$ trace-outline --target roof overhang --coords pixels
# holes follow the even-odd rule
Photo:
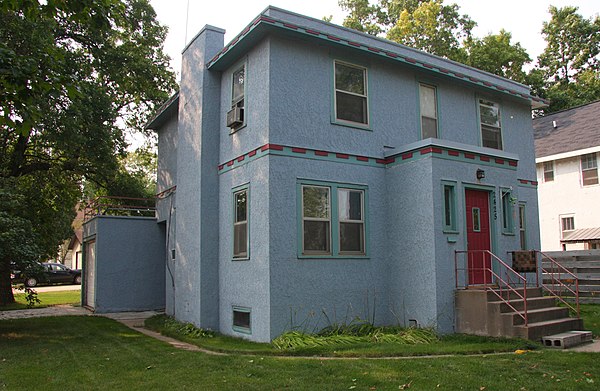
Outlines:
[[[267,35],[273,33],[298,37],[311,41],[342,47],[376,56],[446,78],[454,79],[477,87],[511,96],[511,97],[528,101],[533,109],[543,108],[549,104],[546,100],[531,95],[527,86],[471,67],[384,39],[372,36],[326,22],[293,13],[274,7],[269,7],[256,18],[239,34],[207,63],[207,68],[222,71],[234,64],[247,51]]]
[[[591,241],[600,240],[600,226],[595,228],[589,228],[577,229],[567,232],[563,233],[563,237],[561,240],[562,243],[569,243],[586,242]]]
[[[156,113],[147,123],[144,128],[152,130],[156,130],[162,126],[172,115],[178,113],[179,91],[177,91],[166,101],[160,106]]]
[[[536,163],[541,163],[558,160],[571,158],[576,157],[587,154],[593,153],[600,152],[600,146],[596,146],[589,148],[566,152],[558,154],[550,155],[538,158],[536,158]]]

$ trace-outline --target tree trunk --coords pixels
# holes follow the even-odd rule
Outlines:
[[[15,302],[14,296],[12,291],[11,280],[11,275],[10,270],[5,270],[5,268],[0,267],[0,307],[5,305],[10,304]]]

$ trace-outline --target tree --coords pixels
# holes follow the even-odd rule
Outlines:
[[[34,0],[11,0],[0,3],[0,186],[12,202],[0,204],[0,214],[9,220],[13,216],[15,225],[3,226],[0,232],[11,246],[0,253],[0,305],[13,300],[7,276],[11,260],[26,265],[55,253],[60,242],[70,235],[74,206],[81,196],[81,181],[93,183],[99,188],[118,188],[114,181],[123,175],[120,161],[125,155],[124,132],[139,129],[155,106],[165,100],[176,86],[173,72],[168,69],[169,58],[161,50],[167,29],[157,23],[155,13],[147,0],[49,0],[42,2]],[[17,248],[14,232],[29,233],[32,243],[25,254]]]
[[[459,15],[457,4],[444,5],[442,0],[380,0],[376,5],[370,5],[368,0],[340,0],[339,3],[343,10],[349,11],[349,15],[343,22],[344,26],[375,35],[385,33],[388,39],[440,56],[459,61],[464,60],[464,53],[460,50],[462,41],[470,37],[472,28],[476,25],[467,15]]]
[[[544,23],[542,31],[547,44],[545,49],[538,59],[538,67],[535,71],[536,87],[542,96],[550,100],[551,105],[543,111],[552,112],[565,109],[600,99],[600,17],[586,19],[577,13],[578,7],[568,7],[558,8],[551,6],[549,10],[552,20]]]
[[[519,43],[511,44],[512,34],[503,29],[497,34],[490,34],[481,39],[477,38],[470,38],[465,41],[464,48],[466,52],[465,61],[466,64],[479,69],[504,77],[520,82],[525,84],[527,76],[522,67],[532,60],[526,51]]]

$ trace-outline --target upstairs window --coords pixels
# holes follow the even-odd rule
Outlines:
[[[598,174],[596,154],[592,153],[581,156],[581,168],[582,180],[583,186],[586,186],[598,184]]]
[[[482,146],[501,150],[503,149],[499,104],[487,100],[479,99],[480,122],[481,130]]]
[[[544,182],[549,182],[554,180],[554,164],[553,160],[548,162],[544,162],[543,164],[544,174]]]
[[[227,126],[231,128],[234,131],[246,124],[245,123],[246,114],[245,111],[245,64],[232,73],[232,78],[231,109],[227,115]]]
[[[234,199],[233,248],[233,259],[241,259],[248,258],[248,189],[244,187],[244,189],[234,192]]]
[[[423,139],[430,138],[437,138],[438,136],[437,100],[436,98],[437,92],[435,87],[428,85],[420,84],[419,88],[420,102],[421,128]]]
[[[336,121],[349,122],[362,125],[368,125],[367,73],[366,68],[336,61],[334,64],[335,68],[335,115]]]

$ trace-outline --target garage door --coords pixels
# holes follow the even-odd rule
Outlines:
[[[85,289],[85,305],[91,308],[95,308],[95,273],[96,265],[95,244],[95,240],[85,243],[86,252],[85,261],[85,277],[83,282]]]

